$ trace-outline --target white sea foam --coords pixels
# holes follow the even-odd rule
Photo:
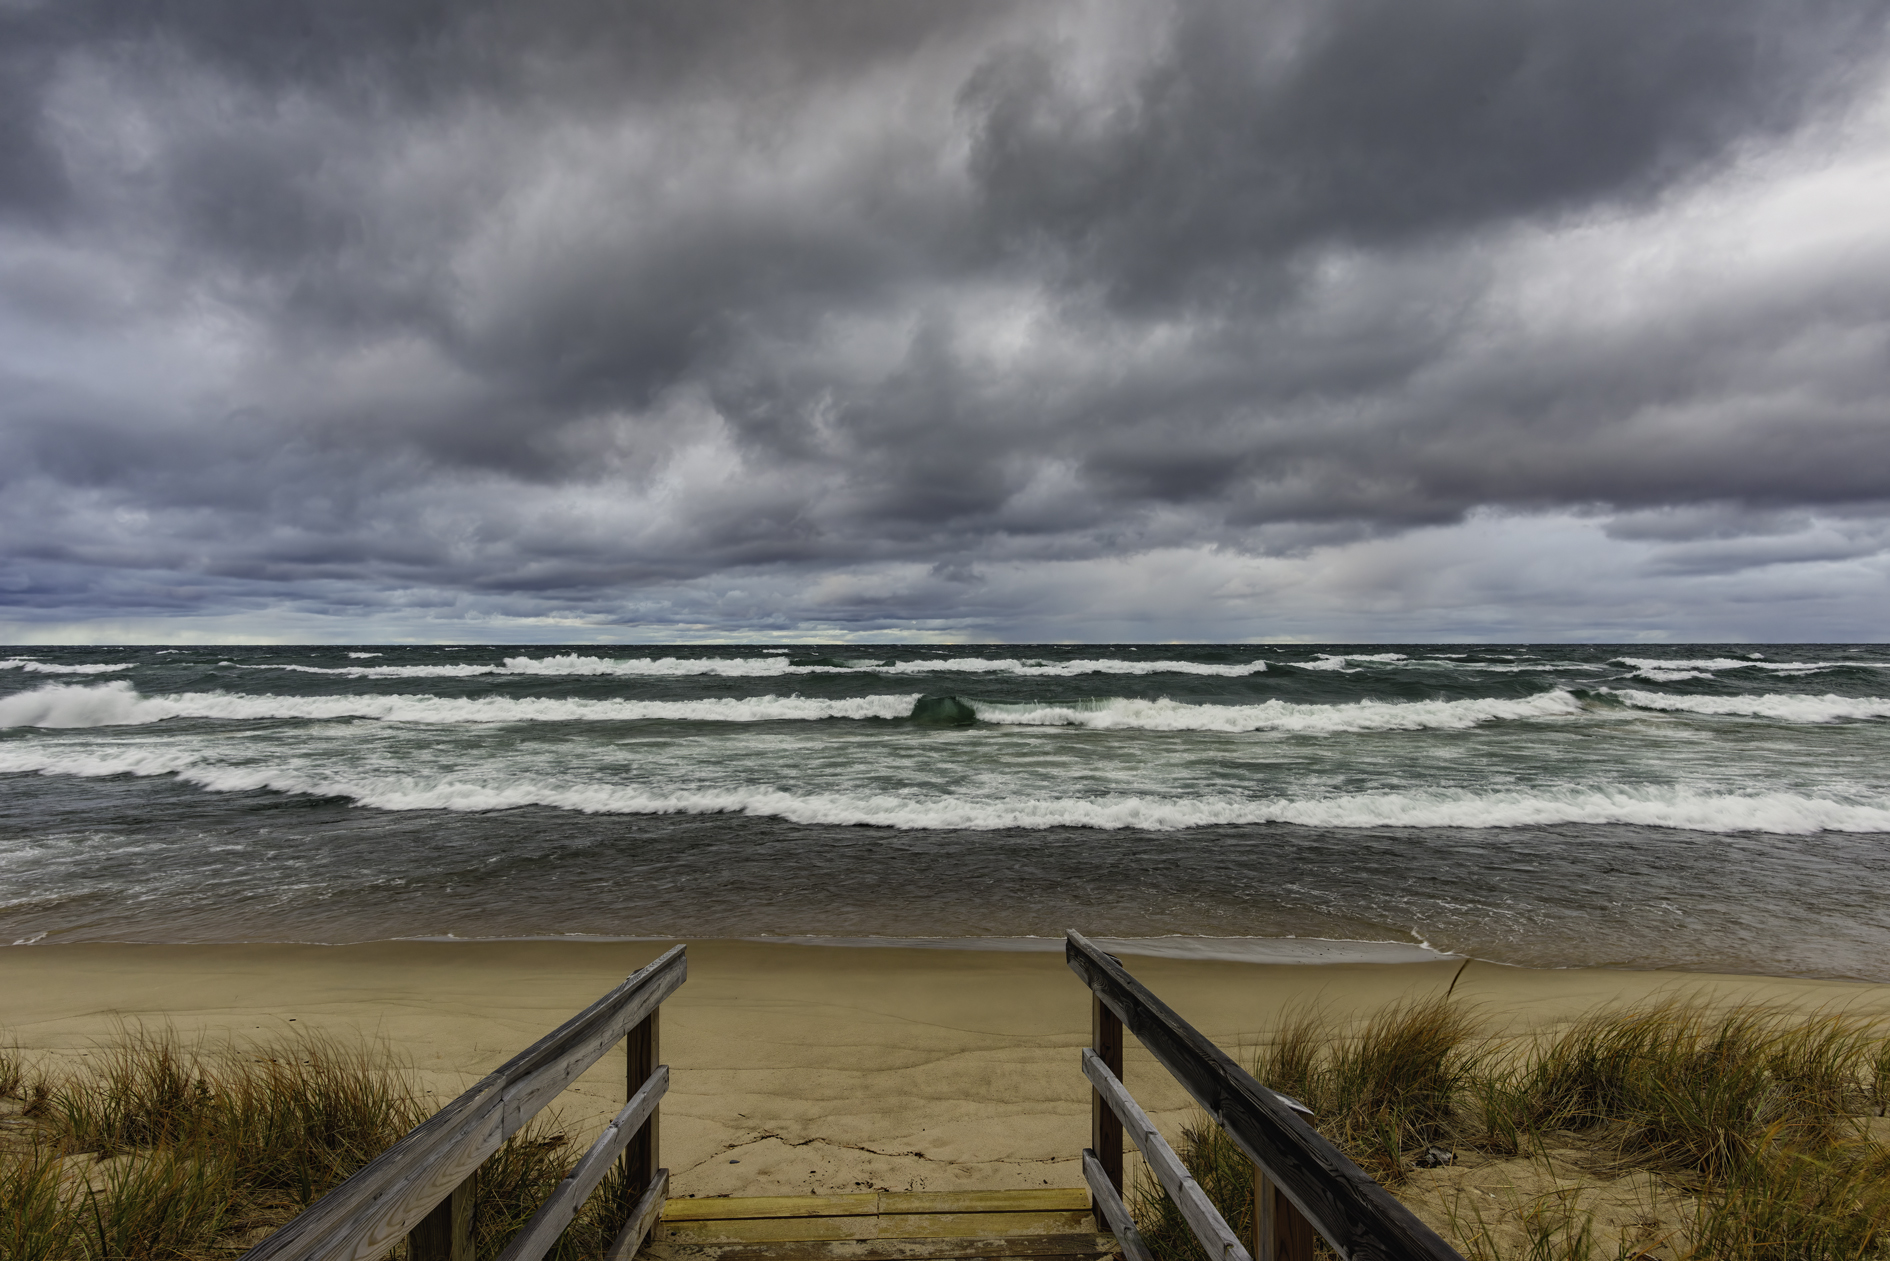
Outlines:
[[[568,698],[440,697],[420,695],[299,697],[212,692],[143,697],[122,680],[102,685],[51,685],[0,699],[0,727],[82,728],[152,723],[181,718],[236,720],[287,719],[328,720],[354,718],[397,722],[457,724],[556,721],[627,721],[657,719],[728,722],[906,717],[918,696],[914,694],[828,699],[771,696],[667,701]]]
[[[1634,708],[1710,715],[1759,717],[1789,722],[1812,723],[1890,717],[1890,698],[1774,694],[1735,696],[1679,696],[1633,689],[1603,689]]]
[[[346,798],[368,807],[393,811],[440,810],[475,812],[538,806],[595,814],[749,814],[812,824],[979,831],[1065,827],[1170,831],[1202,826],[1283,823],[1333,828],[1496,828],[1577,824],[1623,824],[1713,833],[1890,832],[1890,801],[1843,801],[1786,792],[1727,794],[1672,787],[1625,789],[1574,788],[1481,792],[1446,790],[1338,795],[1299,800],[1224,795],[1166,798],[1128,794],[995,800],[913,793],[789,793],[774,787],[673,790],[627,784],[476,779],[456,775],[424,776],[325,775],[288,766],[238,767],[197,762],[182,752],[140,748],[100,753],[17,745],[0,747],[0,772],[92,776],[168,774],[213,792],[267,791]]]
[[[29,673],[68,674],[96,674],[123,671],[133,668],[132,663],[105,664],[70,664],[48,663],[26,658],[11,658],[0,661],[0,669],[16,669]]]
[[[413,678],[458,678],[479,676],[505,672],[502,667],[491,665],[460,665],[319,667],[291,664],[273,664],[265,665],[243,664],[225,661],[219,665],[249,670],[276,671],[374,679]]]
[[[1561,663],[1540,662],[1515,664],[1432,659],[1412,663],[1418,665],[1435,665],[1450,669],[1503,673],[1533,673],[1555,671],[1594,671],[1597,667],[1592,664],[1575,662]]]
[[[1643,672],[1661,672],[1700,671],[1713,672],[1746,669],[1758,669],[1784,674],[1800,674],[1872,664],[1860,662],[1776,662],[1756,658],[1658,659],[1622,657],[1613,659],[1612,664],[1626,665]]]
[[[1350,663],[1389,664],[1410,662],[1410,658],[1403,654],[1393,653],[1335,655],[1322,653],[1313,661],[1284,663],[1303,669],[1333,671],[1347,673],[1358,672]]]
[[[544,658],[510,657],[497,664],[315,666],[299,665],[248,665],[241,668],[380,679],[476,676],[498,674],[547,676],[682,677],[698,676],[759,677],[869,673],[882,675],[1007,674],[1032,677],[1075,677],[1092,674],[1132,675],[1179,674],[1240,678],[1266,671],[1266,662],[1200,663],[1172,660],[1128,661],[1089,659],[1062,662],[1026,659],[949,658],[904,661],[867,657],[835,658],[836,664],[794,664],[783,655],[754,658],[607,658],[574,654],[558,654]]]
[[[886,675],[949,674],[1011,674],[1039,677],[1072,677],[1089,674],[1143,675],[1164,673],[1241,677],[1266,671],[1266,663],[1198,663],[1172,660],[1136,661],[1085,659],[1059,662],[1036,659],[946,658],[902,661],[870,657],[835,658],[838,664],[797,664],[778,658],[704,658],[616,659],[563,654],[540,659],[517,657],[504,659],[503,670],[514,673],[576,675],[726,675],[740,677],[798,674],[872,673]]]
[[[385,655],[379,652],[354,652],[350,651],[345,655],[351,659],[361,659],[378,658]]]
[[[439,724],[651,720],[738,722],[903,718],[911,712],[917,693],[829,699],[773,696],[665,701],[572,698],[444,697],[425,695],[280,696],[217,692],[143,696],[122,680],[97,685],[53,684],[0,699],[0,727],[78,728],[146,724],[181,718],[232,720],[299,719],[313,720],[360,719]],[[1219,705],[1125,698],[1055,704],[969,702],[981,721],[1011,726],[1064,726],[1111,730],[1248,732],[1265,730],[1304,734],[1466,728],[1487,722],[1564,717],[1582,712],[1581,703],[1567,691],[1555,690],[1525,698],[1403,702],[1363,701],[1324,705],[1269,701],[1254,705]]]
[[[1113,698],[1091,702],[1034,705],[970,702],[980,721],[1009,725],[1072,726],[1103,730],[1126,729],[1157,731],[1275,731],[1305,734],[1468,728],[1487,722],[1566,717],[1583,711],[1579,699],[1560,689],[1518,699],[1483,698],[1454,701],[1383,702],[1370,700],[1332,704],[1302,704],[1271,700],[1255,705],[1187,704],[1164,699]]]
[[[204,767],[200,755],[181,748],[143,746],[114,748],[109,751],[73,749],[69,747],[7,744],[0,746],[0,773],[33,773],[93,778],[120,775],[149,776],[172,774],[182,775]]]

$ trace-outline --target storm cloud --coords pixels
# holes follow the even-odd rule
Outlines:
[[[0,619],[11,638],[645,638],[886,635],[1021,638],[1880,638],[1890,597],[1890,99],[1884,6],[1855,0],[1282,0],[1276,3],[407,3],[85,5],[3,0],[0,11]]]

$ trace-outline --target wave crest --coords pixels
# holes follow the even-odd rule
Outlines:
[[[1366,793],[1303,799],[1248,799],[1230,796],[1163,798],[1127,794],[1000,800],[908,793],[825,793],[797,795],[770,787],[668,791],[618,783],[488,782],[452,777],[328,777],[286,767],[236,767],[201,764],[182,752],[143,748],[101,753],[74,753],[30,747],[0,747],[0,772],[88,776],[168,774],[213,792],[267,791],[348,799],[367,807],[391,811],[442,810],[468,812],[544,807],[594,814],[748,814],[806,824],[962,831],[1037,830],[1051,828],[1168,831],[1199,827],[1277,823],[1341,829],[1406,828],[1484,829],[1575,824],[1641,826],[1710,833],[1890,833],[1890,805],[1784,793],[1722,794],[1669,786],[1612,789],[1570,788],[1483,792],[1449,789],[1395,793]]]
[[[99,685],[53,684],[0,699],[0,727],[78,728],[146,724],[179,718],[232,720],[299,719],[310,720],[369,719],[393,722],[457,724],[562,721],[631,721],[656,719],[721,722],[798,721],[908,717],[918,696],[910,693],[834,699],[774,696],[663,701],[615,699],[480,697],[464,698],[406,694],[379,696],[284,696],[215,692],[143,697],[124,680]],[[1527,698],[1416,702],[1363,701],[1323,705],[1269,701],[1254,705],[1215,705],[1129,698],[1037,705],[967,701],[980,721],[996,725],[1081,727],[1096,730],[1237,732],[1266,731],[1305,734],[1468,728],[1484,722],[1562,717],[1581,712],[1581,702],[1559,689]]]
[[[133,663],[101,664],[82,663],[73,664],[47,663],[28,658],[11,658],[0,661],[0,669],[16,669],[29,673],[68,674],[94,674],[118,672],[133,669]]]
[[[1371,700],[1330,704],[1302,704],[1273,700],[1253,705],[1216,705],[1124,698],[1046,705],[1009,705],[971,701],[980,721],[1004,725],[1071,726],[1101,730],[1126,729],[1157,731],[1273,731],[1303,734],[1333,734],[1355,732],[1469,728],[1486,722],[1564,717],[1582,712],[1582,704],[1572,693],[1557,689],[1521,699],[1482,698],[1453,701],[1388,702]]]
[[[1749,716],[1798,723],[1814,723],[1890,717],[1890,698],[1774,694],[1739,696],[1683,696],[1632,689],[1602,689],[1633,708],[1721,716]]]
[[[868,658],[834,658],[796,663],[786,655],[751,658],[609,658],[567,653],[538,658],[522,656],[504,658],[497,664],[307,666],[294,664],[243,665],[238,668],[378,679],[413,678],[457,678],[491,675],[583,677],[773,677],[795,675],[879,674],[892,676],[946,674],[1009,674],[1030,677],[1076,677],[1093,674],[1114,675],[1176,674],[1221,677],[1244,677],[1267,671],[1265,661],[1238,663],[1199,663],[1174,660],[1132,661],[1089,659],[1059,662],[1019,658],[957,658],[900,662]]]
[[[370,719],[394,722],[457,724],[556,721],[631,721],[655,719],[728,722],[793,720],[903,718],[911,710],[916,694],[830,699],[768,696],[677,701],[488,697],[460,698],[419,695],[296,697],[215,692],[144,697],[126,681],[98,685],[51,685],[0,699],[0,727],[79,728],[145,724],[180,718],[235,720],[294,719],[317,720]]]

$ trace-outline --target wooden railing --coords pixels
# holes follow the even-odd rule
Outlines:
[[[609,1261],[629,1261],[660,1213],[667,1193],[668,1171],[659,1167],[659,1102],[668,1087],[669,1069],[660,1063],[660,1003],[687,979],[686,949],[676,946],[467,1091],[250,1251],[241,1261],[378,1261],[405,1235],[409,1261],[470,1261],[474,1173],[495,1150],[619,1041],[626,1041],[628,1102],[526,1226],[506,1246],[501,1261],[539,1261],[621,1154],[626,1158],[627,1221],[606,1254]]]
[[[1344,1261],[1462,1261],[1462,1257],[1305,1121],[1305,1106],[1267,1089],[1137,981],[1114,959],[1074,930],[1066,934],[1066,962],[1092,990],[1092,1047],[1083,1051],[1083,1071],[1092,1083],[1092,1145],[1082,1158],[1099,1228],[1114,1232],[1129,1261],[1149,1261],[1149,1252],[1123,1204],[1122,1138],[1126,1130],[1212,1261],[1309,1261],[1315,1230]],[[1254,1165],[1254,1237],[1248,1242],[1237,1237],[1121,1083],[1124,1027],[1179,1081]]]

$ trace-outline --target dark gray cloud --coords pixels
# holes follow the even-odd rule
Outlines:
[[[1060,624],[1046,574],[1201,559],[1196,615],[1165,610],[1164,633],[1261,633],[1252,575],[1221,574],[1213,557],[1317,564],[1331,577],[1325,627],[1390,635],[1518,625],[1468,608],[1462,591],[1396,597],[1346,576],[1407,531],[1451,533],[1465,548],[1479,511],[1591,523],[1597,587],[1635,574],[1706,577],[1882,557],[1876,516],[1890,498],[1890,235],[1863,209],[1889,190],[1882,5],[1837,0],[1340,0],[1338,3],[0,4],[0,587],[18,628],[119,618],[264,617],[283,625],[548,618],[550,627],[637,620],[682,634],[756,627],[1102,634],[1137,615],[1076,610]],[[1475,608],[1541,597],[1500,560]]]

